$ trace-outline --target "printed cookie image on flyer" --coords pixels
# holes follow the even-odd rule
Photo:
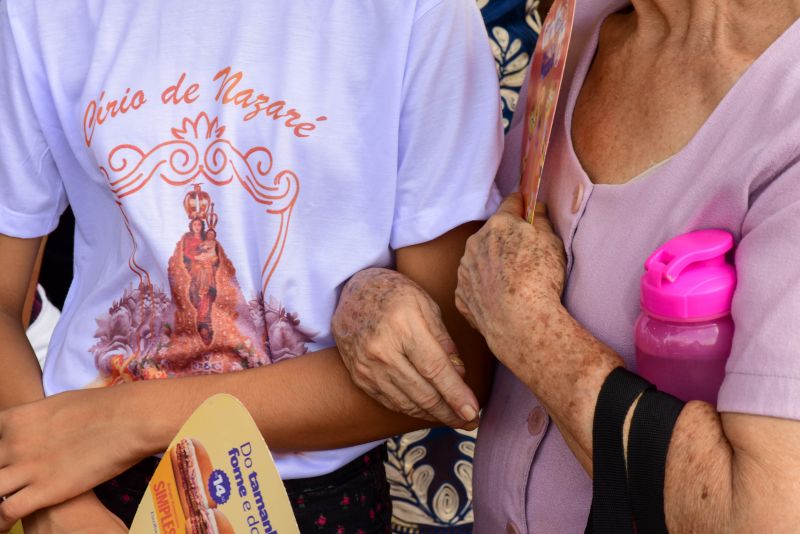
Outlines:
[[[210,477],[213,470],[209,456],[204,446],[198,440],[185,438],[175,445],[170,451],[170,459],[184,515],[187,518],[204,513],[206,509],[216,508],[217,504],[213,501],[205,483]]]
[[[186,534],[235,534],[235,530],[223,512],[216,509],[218,504],[225,504],[230,496],[230,482],[223,471],[214,471],[208,452],[199,440],[191,438],[183,438],[170,449],[169,456],[175,483],[186,523]],[[211,495],[211,488],[215,488],[214,496]]]

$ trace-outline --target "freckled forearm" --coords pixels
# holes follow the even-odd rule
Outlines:
[[[512,366],[509,362],[518,361],[519,365],[512,370],[541,401],[564,435],[568,445],[587,471],[591,474],[592,440],[592,427],[597,396],[607,376],[615,368],[624,364],[622,359],[579,325],[562,307],[545,317],[535,318],[529,322],[532,326],[523,332],[521,338],[509,339],[490,347],[494,350],[501,350],[507,355],[500,359]]]
[[[800,472],[800,461],[793,460],[793,469],[774,468],[766,458],[793,458],[799,455],[786,452],[795,450],[762,438],[755,440],[752,436],[764,433],[749,429],[755,420],[759,424],[771,418],[728,414],[724,420],[712,405],[693,401],[685,407],[674,429],[666,465],[664,496],[667,525],[671,533],[699,533],[708,534],[757,531],[778,521],[784,526],[798,525],[800,514],[791,511],[792,498],[786,497],[800,491],[785,480],[788,473]],[[598,394],[609,373],[624,361],[566,314],[554,313],[545,321],[500,347],[491,347],[509,354],[518,353],[511,361],[521,362],[514,371],[542,402],[563,435],[567,444],[588,473],[592,473],[592,427]],[[729,421],[733,418],[749,418],[747,424],[740,424],[732,434]],[[635,407],[634,403],[627,418],[623,437],[626,449],[631,416]],[[774,454],[768,453],[764,448],[774,446]],[[776,435],[787,433],[781,429]]]
[[[800,429],[797,421],[737,413],[718,413],[714,407],[702,402],[690,402],[684,409],[674,431],[667,460],[665,487],[665,513],[670,532],[724,534],[732,532],[797,532],[800,524],[800,510],[797,506],[800,496],[798,477],[800,470]]]
[[[714,408],[706,403],[693,402],[686,405],[674,429],[667,458],[664,493],[666,521],[671,533],[717,533],[740,532],[735,527],[732,503],[737,484],[734,483],[734,453],[724,433],[720,417]]]
[[[340,305],[333,319],[335,326],[334,330],[340,333],[347,333],[355,331],[367,331],[371,334],[378,326],[378,320],[393,295],[403,290],[405,285],[419,287],[416,283],[396,271],[384,268],[369,268],[355,274],[345,285],[340,296]],[[341,307],[341,302],[347,302],[344,312]]]
[[[528,342],[511,344],[501,350],[521,352],[518,361],[529,362],[522,371],[514,370],[545,406],[575,456],[591,476],[592,470],[592,427],[598,394],[609,373],[615,368],[624,364],[621,358],[584,329],[564,310],[550,315],[528,331]],[[693,407],[679,421],[674,433],[667,466],[665,497],[667,520],[671,532],[730,532],[717,527],[728,525],[723,519],[729,515],[731,469],[730,448],[722,432],[719,416],[715,413]],[[626,421],[624,440],[626,446],[630,420],[634,404]]]

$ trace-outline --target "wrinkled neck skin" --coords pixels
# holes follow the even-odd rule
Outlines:
[[[692,48],[696,46],[708,49],[709,44],[719,52],[745,58],[757,57],[795,21],[800,17],[800,0],[631,0],[635,37],[651,45],[675,44],[679,42],[683,47]]]
[[[741,76],[786,30],[800,15],[800,0],[631,0],[631,5],[605,19],[601,28],[597,53],[575,108],[572,131],[576,154],[595,183],[624,183],[660,162],[676,154],[690,141]]]

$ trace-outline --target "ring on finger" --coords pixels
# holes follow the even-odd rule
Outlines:
[[[462,359],[458,356],[454,354],[450,354],[449,357],[450,360],[453,365],[459,367],[465,367],[465,365]]]

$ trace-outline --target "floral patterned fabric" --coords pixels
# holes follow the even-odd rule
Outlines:
[[[472,466],[476,433],[439,429],[430,429],[411,433],[389,440],[386,468],[393,501],[393,532],[397,534],[466,534],[472,532],[473,515],[472,506]],[[542,24],[537,9],[540,0],[477,0],[486,24],[498,71],[504,126],[507,130],[518,101],[519,92]]]
[[[504,125],[507,130],[518,101],[519,92],[524,80],[527,67],[534,49],[541,26],[541,21],[538,11],[539,0],[477,0],[486,25],[499,76]]]
[[[388,442],[387,477],[390,483],[393,506],[393,532],[400,534],[428,534],[439,533],[458,534],[471,532],[473,520],[472,501],[472,466],[476,433],[437,428],[410,433]]]

